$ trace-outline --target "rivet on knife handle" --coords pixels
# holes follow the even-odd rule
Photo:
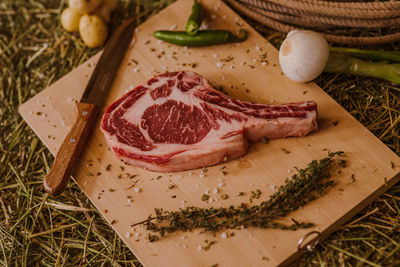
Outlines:
[[[62,144],[60,149],[57,154],[51,170],[44,178],[44,188],[50,195],[56,196],[62,193],[67,185],[80,154],[81,153],[87,138],[96,120],[97,107],[93,104],[83,103],[77,103],[78,111],[78,118]]]

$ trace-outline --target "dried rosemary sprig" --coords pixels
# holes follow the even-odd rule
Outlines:
[[[290,179],[287,178],[284,185],[280,186],[276,192],[270,196],[269,200],[261,202],[259,205],[249,206],[243,203],[239,206],[234,206],[218,208],[209,208],[189,207],[175,211],[164,211],[161,209],[155,209],[155,216],[150,216],[145,220],[134,224],[131,226],[144,225],[148,231],[159,232],[160,236],[177,231],[189,231],[195,229],[202,229],[204,232],[209,231],[213,232],[224,229],[237,229],[243,227],[276,228],[293,230],[312,227],[313,223],[300,223],[293,219],[294,224],[288,225],[276,222],[277,219],[285,216],[290,212],[298,209],[322,194],[325,190],[333,185],[334,181],[330,180],[329,167],[335,155],[342,155],[344,152],[329,152],[327,157],[320,160],[313,160],[305,169],[297,169],[298,173],[293,175]]]

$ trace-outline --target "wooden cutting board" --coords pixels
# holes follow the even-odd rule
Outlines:
[[[114,157],[107,147],[97,124],[73,177],[81,188],[127,245],[145,266],[210,266],[217,263],[221,266],[273,266],[290,263],[300,255],[297,249],[298,240],[312,230],[321,231],[321,238],[325,237],[399,180],[400,159],[321,89],[313,83],[303,84],[293,83],[283,76],[279,67],[277,50],[221,1],[209,0],[201,1],[208,9],[208,25],[213,28],[229,29],[235,32],[242,26],[250,32],[249,38],[244,43],[189,49],[160,42],[152,37],[152,31],[160,29],[183,29],[185,20],[190,12],[192,1],[180,0],[151,18],[137,28],[131,47],[128,51],[107,101],[108,105],[130,89],[165,71],[194,70],[207,78],[217,87],[221,87],[233,97],[244,100],[266,103],[281,103],[305,100],[315,100],[318,104],[320,130],[306,137],[273,140],[268,144],[258,143],[252,146],[246,156],[225,164],[227,175],[221,173],[221,165],[209,168],[204,178],[200,177],[201,169],[177,173],[160,174],[125,165]],[[190,205],[204,207],[220,207],[249,201],[249,193],[242,197],[237,196],[239,191],[250,192],[259,188],[263,193],[260,199],[265,199],[293,173],[295,167],[303,167],[312,160],[327,156],[327,150],[334,151],[341,150],[346,152],[347,168],[333,177],[337,185],[323,196],[289,216],[297,220],[315,223],[315,228],[295,231],[249,229],[226,231],[231,237],[221,239],[221,234],[202,234],[198,231],[172,234],[158,242],[150,243],[145,239],[146,231],[141,227],[131,228],[131,224],[143,220],[157,208],[174,210]],[[56,153],[75,118],[75,101],[80,98],[99,55],[96,55],[24,104],[20,108],[20,113],[52,153]],[[198,249],[206,239],[217,241],[208,251]],[[201,201],[201,196],[208,189],[213,203]],[[226,201],[220,198],[221,192],[230,195]],[[168,184],[175,184],[177,188],[169,189]],[[133,180],[128,177],[133,174],[138,175]],[[218,188],[219,194],[213,194],[214,188]],[[289,150],[289,154],[283,153],[282,148]],[[355,182],[350,178],[354,173]],[[391,162],[396,165],[392,169]]]

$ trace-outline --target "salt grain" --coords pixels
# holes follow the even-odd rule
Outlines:
[[[198,246],[197,248],[199,251],[202,250],[202,246]]]
[[[245,65],[245,62],[241,62],[240,65],[243,66]]]
[[[129,85],[129,90],[133,90],[135,88],[132,84],[130,87]]]
[[[202,173],[200,173],[199,176],[200,178],[204,178],[206,176]]]
[[[133,69],[133,72],[136,73],[137,72],[141,70],[139,69],[141,68],[137,67]]]
[[[72,98],[71,97],[67,97],[67,101],[70,102],[72,102]]]
[[[139,237],[140,235],[140,233],[136,233],[135,236],[135,237]]]
[[[131,203],[132,201],[132,199],[128,199],[128,201],[126,202]]]
[[[182,245],[183,248],[187,248],[187,246],[186,245]]]
[[[135,186],[134,190],[137,194],[138,193],[142,190],[140,188],[136,187]]]
[[[213,54],[213,57],[216,58],[218,57],[218,54]]]
[[[158,40],[158,44],[162,44],[164,42],[162,40]]]
[[[222,18],[224,21],[226,19],[226,15],[223,15]]]
[[[222,68],[224,65],[225,64],[221,62],[217,62],[219,63],[216,63],[216,65],[218,68]]]
[[[139,32],[139,28],[136,28],[135,31],[137,34]]]
[[[255,63],[257,62],[257,59],[253,59],[252,62]]]
[[[170,29],[171,30],[175,30],[177,26],[178,25],[173,24],[175,25],[170,26],[169,30]]]
[[[214,188],[213,191],[214,194],[218,193],[218,188]]]
[[[219,186],[220,188],[224,186],[224,183],[222,182],[218,184],[218,188]]]
[[[182,178],[182,175],[177,175],[177,178],[180,178],[178,179]]]
[[[206,194],[209,194],[209,191],[207,189],[203,192]]]
[[[272,189],[275,189],[277,187],[274,185],[270,185],[271,190]]]
[[[191,172],[189,172],[188,175],[192,176],[194,174]]]
[[[260,64],[263,66],[266,66],[267,64],[268,63],[264,61]]]
[[[257,51],[260,51],[261,49],[257,44],[256,47],[255,47]]]
[[[227,238],[227,234],[224,232],[222,233],[221,234],[221,238],[225,238],[223,239]]]
[[[126,238],[128,238],[132,235],[130,234],[132,233],[128,232],[125,234]]]
[[[183,235],[182,234],[181,239],[185,239],[186,237],[187,236]]]

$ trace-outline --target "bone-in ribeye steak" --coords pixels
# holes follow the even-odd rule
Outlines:
[[[137,87],[117,100],[108,107],[101,121],[101,129],[109,146],[119,159],[129,164],[143,167],[149,170],[162,172],[187,170],[212,165],[244,155],[247,151],[247,140],[257,141],[264,137],[269,139],[293,136],[303,136],[318,128],[317,123],[317,106],[315,102],[311,101],[277,105],[269,105],[242,101],[233,99],[214,89],[204,77],[194,72],[186,71],[165,73],[151,79],[145,84]]]

